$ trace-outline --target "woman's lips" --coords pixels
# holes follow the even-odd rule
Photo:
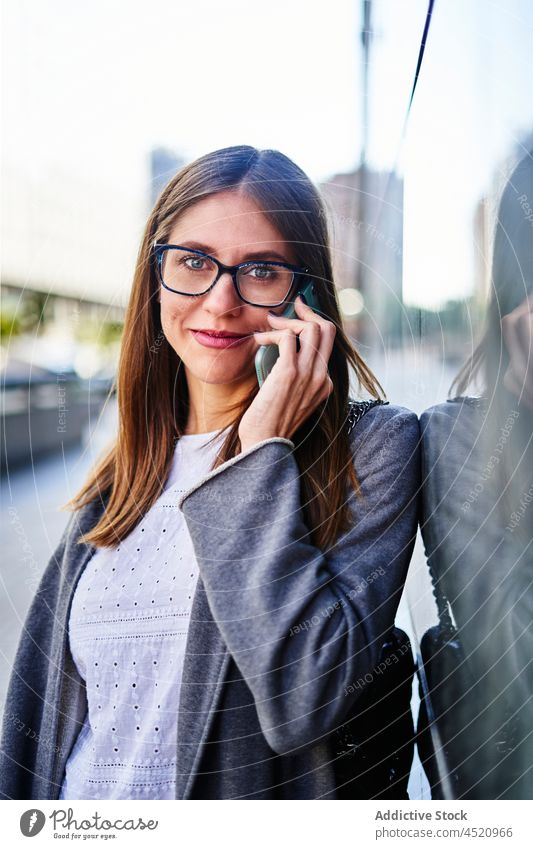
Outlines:
[[[230,347],[235,347],[243,343],[248,339],[253,338],[252,334],[240,336],[228,336],[224,337],[218,336],[213,336],[207,333],[193,330],[192,333],[197,342],[207,347],[218,348],[218,349]]]

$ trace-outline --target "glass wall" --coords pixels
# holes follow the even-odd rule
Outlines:
[[[407,108],[427,4],[400,4],[379,0],[374,4],[370,53],[368,168],[371,172],[392,169],[391,192],[372,192],[372,207],[381,207],[381,214],[371,212],[363,290],[372,293],[366,304],[375,305],[375,321],[364,329],[371,360],[389,394],[421,415],[423,473],[421,529],[402,607],[413,631],[419,668],[418,752],[434,798],[531,798],[533,794],[533,552],[531,546],[533,522],[533,373],[531,364],[533,289],[533,102],[531,97],[533,21],[531,3],[437,2],[433,9],[420,73],[409,116]],[[386,271],[393,248],[390,219],[402,204],[401,283]]]

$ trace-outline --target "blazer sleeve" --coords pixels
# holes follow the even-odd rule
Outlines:
[[[10,676],[4,708],[0,750],[0,799],[32,799],[35,782],[39,780],[38,769],[38,745],[50,746],[50,741],[42,739],[43,721],[50,681],[51,649],[54,637],[56,605],[61,586],[60,573],[69,535],[75,519],[71,516],[60,540],[42,576],[24,622]]]
[[[264,440],[210,472],[178,500],[189,530],[210,608],[228,648],[253,697],[262,731],[272,749],[282,755],[317,743],[341,724],[360,692],[354,684],[376,665],[383,641],[392,629],[416,535],[419,479],[419,429],[417,415],[402,407],[381,405],[368,412],[351,432],[352,455],[362,491],[362,499],[351,490],[347,493],[353,525],[326,552],[311,544],[309,530],[303,519],[300,495],[300,473],[290,440],[279,437]]]

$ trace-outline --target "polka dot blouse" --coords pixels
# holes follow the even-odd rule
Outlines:
[[[78,671],[86,683],[88,711],[67,762],[59,799],[175,799],[177,720],[182,666],[191,608],[198,572],[194,551],[183,515],[177,508],[178,497],[208,472],[226,431],[210,445],[204,445],[216,433],[184,435],[177,441],[171,469],[164,491],[142,521],[115,549],[98,549],[88,563],[77,584],[73,598],[69,622],[70,649]]]

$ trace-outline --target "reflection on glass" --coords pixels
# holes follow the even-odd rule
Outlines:
[[[454,397],[425,411],[422,416],[424,478],[422,534],[439,609],[439,625],[426,631],[421,641],[423,698],[419,719],[419,752],[435,798],[533,798],[533,789],[533,487],[533,378],[532,355],[533,267],[533,149],[518,163],[502,193],[494,237],[490,299],[483,338],[451,387]],[[478,383],[480,394],[467,394]]]

